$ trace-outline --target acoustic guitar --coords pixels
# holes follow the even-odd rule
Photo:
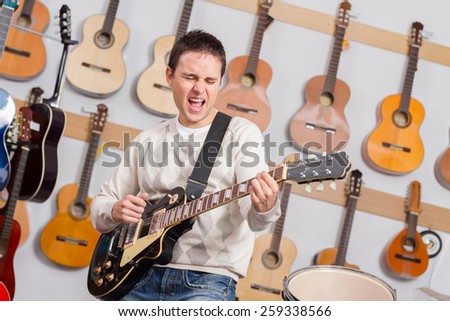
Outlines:
[[[0,280],[5,286],[9,293],[11,300],[14,298],[15,290],[15,276],[13,263],[16,250],[18,246],[21,232],[20,226],[14,218],[14,214],[19,194],[20,188],[23,182],[24,170],[30,148],[30,124],[32,117],[32,112],[30,108],[21,106],[20,111],[21,116],[20,125],[21,130],[19,140],[19,148],[16,153],[19,155],[17,166],[13,168],[13,172],[11,180],[11,191],[4,207],[0,209]]]
[[[8,132],[11,122],[13,121],[16,109],[15,104],[12,98],[9,93],[4,90],[0,88],[0,140],[1,138],[0,147],[0,190],[3,190],[8,184],[11,172],[10,165],[10,158],[8,150],[6,144],[6,135]]]
[[[58,171],[58,156],[57,152],[59,141],[65,128],[65,114],[63,110],[59,108],[60,93],[63,83],[65,67],[69,46],[78,43],[71,40],[71,20],[70,9],[67,5],[63,5],[60,10],[60,24],[61,41],[63,45],[63,50],[60,63],[54,92],[52,97],[42,99],[42,102],[32,104],[30,107],[33,112],[33,123],[35,124],[31,138],[32,145],[37,147],[30,150],[27,163],[25,168],[24,183],[21,187],[19,200],[29,200],[35,202],[45,202],[51,194],[56,183]],[[11,159],[13,163],[18,161],[15,152]]]
[[[415,74],[417,67],[419,50],[422,42],[422,38],[421,33],[424,26],[419,22],[412,23],[409,57],[408,65],[401,95],[392,95],[385,98],[381,104],[381,120],[375,129],[364,142],[363,155],[369,166],[383,173],[398,175],[409,173],[419,167],[422,162],[424,155],[424,148],[423,143],[419,134],[419,129],[423,121],[425,113],[423,105],[417,100],[411,97],[412,88]]]
[[[116,17],[119,0],[110,0],[106,15],[96,15],[91,17],[86,20],[83,26],[83,39],[79,46],[73,49],[70,54],[68,59],[66,76],[70,84],[77,90],[85,95],[98,98],[110,96],[119,90],[122,86],[126,77],[126,68],[122,52],[129,39],[129,30],[127,25]]]
[[[14,80],[28,80],[37,76],[44,70],[46,63],[46,51],[42,37],[38,34],[15,28],[10,28],[5,48],[2,59],[0,61],[0,73],[3,77]],[[19,27],[26,28],[38,33],[44,33],[48,25],[49,19],[49,13],[47,7],[38,0],[26,0],[21,2],[16,13],[12,16],[12,22]]]
[[[154,46],[154,60],[150,67],[145,70],[140,76],[137,83],[137,96],[144,108],[148,111],[164,117],[172,117],[178,114],[178,110],[173,99],[172,90],[167,84],[166,75],[166,71],[171,50],[175,42],[185,34],[186,34],[189,22],[194,0],[185,0],[180,21],[179,22],[176,35],[169,35],[158,38]]]
[[[271,107],[266,92],[268,86],[272,78],[272,70],[269,64],[263,60],[259,59],[259,55],[265,30],[273,20],[268,14],[269,10],[272,5],[272,1],[263,1],[260,5],[260,9],[257,26],[254,36],[249,56],[240,56],[233,59],[230,63],[228,69],[228,82],[225,86],[219,93],[216,102],[216,109],[231,116],[238,116],[246,118],[253,122],[263,131],[268,127],[271,117]]]
[[[5,51],[6,42],[9,35],[9,30],[11,25],[12,17],[13,13],[17,8],[19,4],[19,0],[3,0],[0,10],[0,20],[1,24],[0,33],[0,59],[2,58]]]
[[[101,235],[94,252],[89,268],[87,285],[89,291],[93,296],[106,300],[117,300],[130,291],[151,266],[156,263],[164,265],[171,261],[173,247],[180,236],[192,228],[193,218],[212,209],[240,198],[249,194],[250,179],[227,188],[186,203],[186,197],[184,189],[180,187],[175,188],[155,204],[147,203],[140,221],[134,224],[120,224],[110,232]],[[291,180],[301,183],[317,181],[341,179],[345,176],[350,165],[347,155],[343,152],[295,162],[288,162],[268,173],[278,182]]]
[[[386,260],[388,266],[395,276],[405,279],[415,278],[423,274],[426,270],[428,266],[429,258],[428,252],[420,234],[417,230],[418,215],[421,211],[420,202],[420,190],[421,186],[419,181],[412,181],[409,186],[408,196],[405,201],[407,216],[407,227],[400,232],[389,245],[386,254]]]
[[[103,130],[106,120],[108,107],[102,103],[97,106],[97,113],[94,113],[91,128],[91,136],[88,150],[79,184],[69,184],[62,187],[58,194],[57,201],[57,207],[58,211],[56,215],[46,226],[42,232],[40,240],[41,248],[45,255],[52,261],[61,265],[76,268],[80,268],[89,265],[95,246],[100,235],[93,227],[90,217],[90,204],[92,199],[88,196],[88,192],[94,163],[101,133]]]
[[[357,203],[360,193],[362,181],[362,173],[358,170],[352,170],[349,175],[346,186],[347,202],[346,206],[347,210],[345,216],[344,223],[341,232],[338,248],[332,248],[326,249],[317,254],[314,259],[314,264],[321,265],[333,265],[349,267],[355,269],[360,269],[357,265],[350,264],[346,262],[346,257],[353,221]]]
[[[435,168],[434,166],[435,174],[435,175],[439,183],[444,187],[448,189],[450,189],[450,143],[449,146],[445,149],[442,152],[438,157],[435,162]]]
[[[279,219],[276,221],[273,233],[265,234],[260,236],[255,240],[254,249],[250,264],[245,278],[239,280],[236,289],[236,298],[241,301],[282,301],[283,278],[289,274],[297,252],[295,244],[289,239],[282,236],[283,229],[291,190],[291,184],[284,183],[281,201],[281,207],[282,213]]]
[[[349,24],[349,13],[351,9],[351,4],[345,1],[340,4],[337,19],[335,36],[333,48],[328,68],[327,74],[314,77],[308,81],[305,91],[306,102],[293,117],[290,123],[290,136],[296,146],[303,152],[310,152],[320,154],[343,150],[349,139],[349,127],[344,112],[344,110],[350,97],[350,88],[345,82],[337,78],[338,68],[346,30]]]

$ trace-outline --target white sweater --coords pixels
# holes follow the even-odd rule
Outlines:
[[[112,220],[111,213],[113,204],[128,194],[138,195],[144,192],[149,193],[149,201],[156,202],[175,187],[185,187],[207,134],[209,127],[193,130],[182,128],[177,119],[173,118],[139,134],[128,147],[120,165],[114,169],[111,178],[102,185],[101,190],[94,198],[91,204],[91,215],[94,226],[102,233],[110,232],[117,224]],[[253,250],[255,232],[264,230],[279,217],[281,213],[279,200],[273,209],[266,213],[258,213],[252,208],[249,195],[236,200],[199,215],[191,230],[181,236],[174,247],[172,261],[167,266],[227,275],[236,278],[245,276]],[[230,122],[209,178],[208,185],[203,195],[207,195],[253,178],[261,171],[268,169],[265,159],[262,135],[257,126],[244,118],[234,117]]]

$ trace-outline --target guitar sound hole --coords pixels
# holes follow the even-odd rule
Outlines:
[[[281,257],[279,253],[271,251],[265,251],[262,257],[263,265],[270,269],[274,269],[278,267],[281,263]]]
[[[86,211],[86,207],[84,204],[78,203],[80,204],[73,204],[70,209],[70,212],[73,218],[78,219],[83,219],[85,215]]]
[[[416,241],[414,239],[410,238],[406,238],[404,242],[403,243],[403,249],[407,252],[412,253],[414,250],[416,246]]]
[[[409,126],[411,120],[409,114],[405,112],[397,110],[393,115],[393,121],[396,125],[397,126],[401,128],[405,128],[405,127]]]
[[[334,98],[332,94],[328,92],[325,92],[319,97],[319,101],[321,105],[326,106],[331,106],[334,102]]]
[[[20,27],[29,28],[32,22],[31,18],[28,16],[24,15],[20,15],[17,20],[16,24],[20,26]]]
[[[250,88],[254,86],[256,81],[255,76],[253,74],[247,73],[248,74],[244,74],[241,79],[241,82],[245,87]]]
[[[109,33],[103,32],[100,29],[95,35],[94,40],[96,44],[99,48],[105,49],[109,48],[113,45],[114,41],[114,37],[113,35]]]

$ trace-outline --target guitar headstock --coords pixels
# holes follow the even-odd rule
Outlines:
[[[42,96],[44,91],[39,87],[33,87],[31,91],[30,92],[28,99],[27,106],[31,106],[34,104],[41,103],[42,101]]]
[[[99,104],[97,107],[97,113],[94,114],[92,124],[92,130],[94,131],[101,132],[103,131],[107,116],[108,108],[107,106],[103,104]]]
[[[66,5],[62,5],[59,12],[59,23],[61,39],[61,42],[65,44],[71,43],[71,12],[70,8]]]
[[[421,185],[419,181],[412,181],[408,187],[408,193],[406,199],[405,205],[406,211],[415,214],[417,214],[421,212],[420,199],[421,189]]]
[[[351,4],[347,1],[343,1],[340,5],[338,12],[337,19],[337,25],[344,27],[347,27],[349,23],[350,12],[351,8]]]
[[[352,170],[349,175],[347,179],[346,188],[346,194],[350,196],[352,196],[359,197],[361,189],[362,181],[362,173],[358,170]]]
[[[33,111],[28,107],[21,107],[19,111],[20,112],[19,119],[19,127],[18,140],[22,145],[30,143],[31,137],[31,124],[33,113]]]
[[[345,152],[339,152],[337,153],[330,154],[323,156],[317,156],[300,161],[286,162],[286,180],[290,180],[295,181],[300,184],[314,182],[320,182],[328,180],[332,180],[343,179],[346,175],[351,165],[348,157]]]
[[[411,33],[410,37],[411,45],[421,46],[422,44],[422,38],[423,24],[419,22],[413,22],[411,29]]]

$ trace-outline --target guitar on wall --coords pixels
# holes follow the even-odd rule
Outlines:
[[[343,266],[355,269],[361,269],[356,265],[350,264],[346,262],[346,256],[355,212],[357,203],[360,193],[362,181],[362,173],[358,170],[352,170],[348,176],[346,188],[347,200],[347,208],[339,242],[338,248],[332,248],[326,249],[317,254],[314,259],[314,264],[321,265],[332,265]]]
[[[155,205],[148,203],[145,209],[141,220],[135,224],[120,224],[111,232],[101,235],[94,252],[89,268],[87,284],[89,292],[96,297],[106,300],[115,300],[120,298],[132,289],[149,267],[156,263],[165,265],[171,261],[173,245],[183,233],[192,228],[193,218],[207,211],[249,194],[249,180],[225,189],[202,197],[187,203],[184,189],[180,187],[175,188],[159,201]],[[276,181],[292,180],[301,183],[317,181],[342,179],[346,174],[350,165],[346,154],[342,152],[312,159],[308,159],[291,163],[287,163],[269,172]]]
[[[2,58],[0,61],[0,73],[3,77],[14,80],[29,80],[39,75],[43,70],[46,64],[46,51],[42,37],[38,34],[15,28],[11,28],[7,39]],[[47,7],[38,0],[26,0],[21,2],[16,13],[12,16],[12,22],[19,27],[26,28],[39,33],[44,33],[47,27],[49,20],[49,13]]]
[[[381,120],[375,129],[364,142],[363,154],[368,164],[377,170],[389,174],[405,174],[414,170],[421,165],[424,155],[424,147],[419,132],[419,128],[423,121],[425,112],[422,104],[411,96],[414,75],[417,69],[418,57],[420,47],[422,42],[422,38],[421,33],[424,26],[419,22],[414,22],[412,26],[410,44],[409,59],[402,92],[400,95],[392,95],[385,98],[381,105]]]
[[[154,46],[154,60],[150,67],[145,70],[138,79],[137,86],[137,96],[140,101],[146,110],[165,117],[172,117],[178,114],[178,110],[173,100],[172,89],[167,85],[166,74],[170,52],[175,42],[185,34],[186,34],[189,22],[194,0],[185,0],[181,17],[179,22],[177,31],[175,36],[171,35],[158,38]]]
[[[450,143],[447,148],[439,155],[435,162],[435,175],[439,183],[444,187],[450,190]]]
[[[240,56],[233,59],[230,63],[228,69],[228,82],[225,86],[219,93],[216,102],[216,109],[231,116],[240,116],[248,119],[257,125],[262,132],[268,127],[271,117],[271,109],[266,90],[272,78],[272,70],[269,64],[259,57],[264,32],[267,27],[273,20],[268,14],[269,10],[272,5],[272,1],[263,1],[260,5],[260,9],[258,21],[249,56]]]
[[[335,37],[333,48],[328,68],[327,74],[314,77],[308,81],[305,92],[306,102],[293,117],[290,124],[290,136],[296,146],[301,150],[321,154],[341,150],[346,146],[349,139],[349,127],[344,112],[344,110],[350,97],[350,88],[345,82],[337,78],[338,67],[343,46],[345,34],[347,28],[349,24],[349,13],[351,9],[351,4],[345,1],[340,4],[337,19]]]
[[[77,90],[85,95],[98,98],[110,96],[119,90],[122,86],[126,77],[126,68],[122,52],[129,39],[129,30],[127,25],[116,17],[117,10],[119,5],[119,0],[110,0],[106,15],[96,15],[87,19],[83,26],[83,41],[75,48],[71,52],[68,59],[66,76],[70,84]]]
[[[103,130],[106,120],[108,107],[102,103],[97,106],[97,113],[94,114],[91,129],[91,136],[88,150],[79,184],[72,184],[66,185],[59,191],[57,199],[58,207],[57,215],[46,225],[42,232],[40,240],[41,247],[44,253],[51,261],[64,266],[79,268],[89,265],[94,249],[100,235],[94,228],[91,221],[89,207],[92,200],[88,195],[90,181],[101,134]]]
[[[21,117],[20,124],[19,148],[17,152],[19,159],[16,167],[14,167],[11,182],[11,191],[4,207],[0,209],[0,282],[4,284],[12,301],[14,297],[15,291],[15,276],[13,264],[15,252],[18,246],[21,232],[20,224],[13,218],[20,189],[23,182],[24,170],[30,148],[30,125],[32,117],[32,112],[30,108],[21,106],[20,111]]]
[[[11,169],[10,158],[8,150],[6,144],[6,135],[10,126],[11,122],[13,121],[16,109],[14,101],[8,92],[0,88],[0,137],[1,141],[0,145],[0,190],[3,190],[8,184],[11,173]]]
[[[63,45],[63,51],[60,63],[54,92],[53,96],[49,98],[44,98],[41,103],[32,104],[30,107],[33,112],[33,123],[37,124],[33,130],[31,137],[31,144],[38,147],[30,150],[25,170],[24,183],[21,188],[19,200],[28,200],[36,202],[42,202],[46,201],[52,192],[56,182],[58,170],[58,157],[57,152],[58,144],[64,130],[65,124],[65,114],[63,110],[59,108],[60,93],[63,82],[63,78],[67,55],[69,46],[78,43],[71,40],[71,21],[70,10],[67,5],[63,5],[60,10],[60,23],[61,41]],[[19,161],[15,153],[12,158],[13,163]]]
[[[409,279],[417,277],[423,274],[426,270],[428,266],[429,258],[428,252],[420,234],[417,230],[418,215],[421,211],[420,204],[420,192],[421,184],[417,181],[410,182],[408,195],[406,199],[407,227],[399,233],[389,245],[386,254],[387,265],[394,274],[400,278]]]
[[[236,298],[241,301],[282,301],[283,278],[289,274],[293,262],[296,256],[296,246],[292,241],[282,236],[282,235],[291,188],[291,184],[284,183],[281,201],[281,207],[282,213],[279,219],[276,221],[273,233],[262,235],[255,240],[253,255],[245,278],[239,280],[236,289]]]
[[[0,12],[0,59],[2,58],[5,51],[6,42],[9,35],[9,31],[11,24],[12,19],[12,15],[19,5],[19,0],[4,0],[1,5]]]

